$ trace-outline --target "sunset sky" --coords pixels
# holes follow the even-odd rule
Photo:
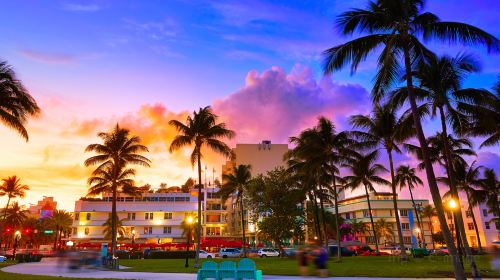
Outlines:
[[[109,130],[117,123],[132,130],[152,151],[147,155],[153,163],[150,169],[138,168],[137,184],[151,183],[154,187],[165,181],[169,186],[178,185],[195,174],[189,163],[188,150],[169,155],[167,149],[176,132],[166,124],[171,118],[183,119],[198,107],[210,105],[238,136],[229,143],[255,143],[264,139],[283,144],[302,129],[314,125],[318,116],[323,115],[333,119],[339,130],[351,128],[346,124],[346,117],[356,113],[368,113],[370,109],[369,92],[374,74],[375,58],[368,59],[352,77],[347,69],[325,78],[321,72],[321,52],[327,48],[346,41],[333,26],[335,16],[351,7],[362,7],[367,1],[342,0],[336,1],[311,0],[305,1],[216,1],[178,0],[156,1],[3,1],[2,8],[0,59],[9,61],[42,109],[42,115],[28,123],[30,139],[27,144],[15,132],[0,126],[1,143],[0,178],[17,174],[31,189],[23,203],[33,203],[45,196],[54,196],[62,208],[73,211],[74,201],[86,193],[86,180],[91,170],[83,166],[85,145],[99,141],[96,132]],[[497,1],[449,1],[429,1],[426,8],[447,21],[461,21],[476,25],[500,38]],[[485,48],[469,48],[432,42],[427,45],[439,54],[445,52],[451,55],[466,51],[476,54],[483,61],[483,71],[466,80],[465,87],[491,88],[500,72],[499,54],[486,54]],[[498,147],[479,150],[478,162],[500,171],[500,152]],[[225,159],[209,154],[205,158],[209,169],[215,168],[218,173]],[[404,154],[397,157],[398,163],[415,164],[415,160]],[[437,129],[436,122],[425,122],[425,129],[428,135]],[[426,188],[422,188],[418,198],[428,198]],[[1,208],[6,200],[0,198]],[[381,163],[387,159],[382,155]]]

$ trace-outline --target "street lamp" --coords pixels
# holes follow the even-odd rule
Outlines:
[[[136,232],[134,228],[131,232],[132,236],[132,245],[136,244],[135,243],[135,238]]]
[[[186,257],[185,262],[185,268],[188,268],[189,266],[188,259],[189,261],[189,251],[191,235],[191,225],[193,222],[193,218],[192,216],[188,216],[186,219],[187,229],[188,229],[187,236]]]
[[[456,210],[458,206],[457,202],[453,198],[448,201],[448,207],[452,213],[453,219],[453,224],[455,229],[455,233],[457,246],[459,257],[459,258],[462,268],[464,267],[462,257],[463,255],[461,238],[460,233],[458,229],[457,222]]]
[[[415,228],[415,232],[417,233],[417,237],[418,243],[419,248],[421,248],[421,244],[422,242],[420,232],[421,234],[421,229],[419,228]]]
[[[13,256],[14,260],[16,256],[16,248],[17,250],[18,243],[21,238],[21,232],[18,230],[17,230],[14,235],[14,243],[13,252]]]

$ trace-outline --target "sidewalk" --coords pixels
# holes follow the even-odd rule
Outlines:
[[[91,278],[104,279],[102,278],[125,279],[152,280],[165,279],[188,280],[192,280],[196,279],[196,274],[176,273],[160,273],[138,272],[107,271],[91,269],[83,269],[72,271],[65,268],[61,268],[57,266],[57,261],[53,259],[43,259],[42,262],[34,263],[25,263],[4,267],[1,271],[12,273],[40,275],[70,277]],[[351,280],[356,279],[386,280],[405,279],[412,279],[410,278],[378,278],[356,277],[331,277],[329,278],[321,278],[324,279]],[[294,276],[282,276],[264,275],[264,280],[304,279],[302,277]],[[443,280],[446,278],[439,278],[439,280]],[[314,278],[306,278],[309,279],[316,279]]]

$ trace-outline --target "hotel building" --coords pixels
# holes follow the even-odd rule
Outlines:
[[[431,248],[431,234],[429,220],[427,219],[421,220],[422,228],[418,225],[411,200],[397,199],[404,244],[408,246],[417,246],[420,241],[427,244],[427,248]],[[346,223],[353,221],[362,221],[365,225],[365,232],[350,237],[351,240],[358,240],[367,244],[373,248],[376,242],[372,233],[367,200],[365,195],[343,199],[339,201],[339,214],[344,218]],[[370,201],[372,210],[372,214],[375,224],[378,220],[383,219],[392,224],[394,234],[392,240],[386,240],[382,237],[379,238],[379,243],[382,246],[392,243],[398,243],[396,222],[394,213],[392,197],[392,193],[370,193]],[[428,200],[414,200],[419,207],[424,207],[429,204]],[[334,207],[327,209],[334,214]]]
[[[118,194],[117,208],[118,218],[122,223],[124,230],[124,234],[121,238],[125,239],[127,243],[131,241],[138,243],[156,243],[185,242],[181,225],[187,216],[197,217],[197,203],[198,199],[196,189],[188,193],[177,192],[169,193],[144,192],[141,197],[134,197],[122,194]],[[111,194],[106,194],[101,198],[82,198],[75,203],[74,218],[72,232],[72,239],[82,242],[99,242],[104,240],[104,223],[109,219],[111,211]],[[220,237],[226,235],[226,225],[224,211],[216,188],[204,188],[202,205],[203,209],[203,238]]]

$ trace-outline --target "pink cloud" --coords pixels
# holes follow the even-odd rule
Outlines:
[[[299,65],[293,68],[288,74],[281,68],[275,66],[261,73],[253,70],[247,74],[244,87],[223,99],[216,100],[213,105],[215,112],[220,115],[230,128],[237,132],[236,142],[255,142],[265,139],[283,143],[288,141],[288,137],[296,135],[303,129],[316,124],[318,116],[325,116],[334,120],[339,129],[347,129],[345,122],[347,114],[364,113],[368,110],[370,106],[360,106],[360,104],[369,104],[369,94],[362,86],[353,84],[339,84],[326,77],[318,81],[314,77],[310,68]]]
[[[77,57],[74,55],[62,53],[51,53],[28,49],[24,49],[20,51],[21,54],[26,57],[39,62],[49,64],[69,64],[74,63],[77,61]]]

